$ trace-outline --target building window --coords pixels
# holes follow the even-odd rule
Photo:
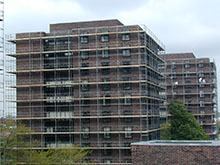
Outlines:
[[[111,99],[109,99],[110,95],[105,95],[107,96],[103,96],[102,105],[105,106],[110,106],[111,104]]]
[[[130,110],[126,110],[122,113],[126,116],[127,115],[132,115],[132,111]],[[126,122],[132,122],[132,118],[130,117],[126,117],[125,119],[124,117],[124,122],[128,123]]]
[[[191,72],[186,72],[185,75],[186,78],[191,76],[190,73]]]
[[[205,76],[204,73],[200,72],[202,73],[198,73],[198,77],[203,78]]]
[[[91,143],[82,143],[81,147],[90,147],[91,145]]]
[[[82,127],[81,130],[82,133],[83,131],[82,138],[85,139],[89,139],[90,138],[89,131],[90,133],[90,128],[88,127]],[[86,132],[86,133],[85,134],[85,132]]]
[[[81,36],[80,39],[80,43],[88,43],[88,36]]]
[[[108,156],[112,154],[112,150],[110,149],[104,149],[103,151],[103,155],[106,156]],[[111,147],[112,146],[111,143],[103,143],[103,147]]]
[[[80,71],[80,75],[83,76],[89,75],[89,70],[87,69],[83,69],[81,70]]]
[[[186,68],[190,68],[190,64],[185,64],[184,67]]]
[[[122,41],[126,41],[130,40],[130,34],[122,34]]]
[[[81,59],[84,60],[89,59],[89,52],[87,51],[81,51],[80,54]]]
[[[132,163],[132,160],[130,159],[125,159],[124,162],[127,163]]]
[[[130,57],[131,55],[131,50],[129,49],[123,49],[122,52],[122,56],[125,57]]]
[[[205,107],[205,102],[204,101],[200,101],[200,107]]]
[[[90,111],[83,111],[82,113],[81,111],[81,116],[90,116]]]
[[[122,64],[125,65],[130,65],[131,63],[131,61],[122,61]]]
[[[171,67],[171,69],[173,69],[177,68],[176,63],[174,62],[172,62]]]
[[[84,106],[89,106],[90,102],[91,101],[86,99],[88,99],[88,96],[83,96],[83,100],[81,100],[81,105]]]
[[[81,63],[81,67],[89,67],[89,63]]]
[[[132,85],[130,84],[132,83],[123,83],[122,85],[124,90],[130,90]],[[130,81],[132,79],[129,77],[123,77],[123,81]]]
[[[128,95],[125,95],[124,101],[124,105],[131,105],[132,103],[132,99],[130,97],[132,96]]]
[[[105,69],[101,69],[101,73],[104,75],[106,75],[110,74],[110,68],[103,68]]]
[[[131,143],[130,142],[126,142],[125,144],[124,142],[124,147],[130,147],[131,145]]]
[[[110,91],[110,84],[102,84],[102,90],[105,91]]]
[[[83,118],[81,119],[82,123],[90,123],[90,118]],[[82,114],[80,115],[85,116],[90,116],[90,115],[89,111],[85,111],[87,112],[82,112]]]
[[[205,113],[205,111],[204,110],[200,110],[200,117],[204,117]]]
[[[131,134],[132,128],[131,126],[126,126],[128,127],[124,127],[125,134],[125,138],[132,138],[132,132]]]
[[[101,51],[101,55],[103,55],[100,57],[105,58],[109,58],[109,50],[107,49],[105,49]],[[108,48],[107,46],[106,48]]]
[[[204,92],[202,91],[200,91],[200,97],[205,97]]]
[[[199,63],[198,66],[199,68],[203,68],[204,66],[204,64],[203,63]]]
[[[103,111],[102,114],[102,116],[111,116],[111,115],[110,111]],[[103,123],[107,123],[111,122],[111,118],[103,118],[102,121]]]
[[[122,68],[122,72],[125,74],[130,74],[132,70],[130,69],[132,68]]]
[[[112,163],[112,160],[110,159],[105,159],[104,158],[103,163],[109,164]]]
[[[108,42],[109,40],[109,35],[102,35],[101,38],[101,42]]]
[[[89,87],[88,80],[82,80],[81,91],[85,92],[83,91],[89,91]]]
[[[102,62],[101,65],[104,66],[109,66],[109,62]]]
[[[103,131],[105,132],[103,136],[104,139],[110,139],[111,138],[111,134],[109,132],[111,131],[111,127],[103,127]]]

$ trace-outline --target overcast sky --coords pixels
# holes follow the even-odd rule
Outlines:
[[[166,53],[187,52],[193,52],[198,57],[209,57],[215,60],[218,66],[218,70],[220,70],[220,20],[220,0],[5,0],[5,33],[7,34],[11,33],[35,31],[48,31],[50,23],[85,21],[105,19],[118,19],[123,23],[127,25],[138,24],[145,24],[166,46]]]

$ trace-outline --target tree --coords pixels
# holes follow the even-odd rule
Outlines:
[[[23,164],[69,164],[80,163],[80,159],[81,160],[89,153],[88,148],[81,148],[77,146],[75,146],[67,148],[58,148],[60,149],[50,148],[47,151],[41,150],[30,149],[40,145],[40,142],[35,140],[36,141],[30,141],[30,136],[33,132],[28,129],[25,125],[19,122],[16,123],[13,119],[8,119],[3,122],[1,122],[0,127],[1,132],[0,133],[0,156],[1,154],[0,163],[3,165],[8,164],[12,165]]]
[[[165,140],[208,140],[210,139],[208,135],[205,133],[203,129],[199,124],[192,114],[187,112],[186,110],[186,106],[181,102],[176,102],[178,103],[170,103],[168,107],[168,109],[171,115],[172,115],[171,120],[171,122],[165,125],[163,125],[161,126],[165,129],[161,132],[161,139]]]

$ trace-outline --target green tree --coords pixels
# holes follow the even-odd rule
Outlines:
[[[0,127],[0,157],[1,155],[0,163],[6,165],[16,165],[20,163],[23,164],[73,164],[80,163],[81,160],[89,153],[88,148],[81,148],[77,146],[75,146],[67,148],[50,148],[47,150],[36,150],[32,148],[39,146],[41,142],[37,141],[32,141],[30,140],[30,136],[33,132],[28,129],[25,125],[19,122],[17,124],[14,120],[10,119],[11,120],[8,119],[3,122],[1,122]]]
[[[176,103],[171,103],[169,104],[168,109],[171,115],[172,115],[170,124],[162,125],[163,129],[164,128],[162,132],[161,133],[161,139],[164,140],[208,140],[210,139],[208,135],[205,133],[203,129],[199,124],[192,114],[187,112],[186,107],[182,102],[178,102]]]

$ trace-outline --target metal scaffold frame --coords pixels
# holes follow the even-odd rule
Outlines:
[[[28,49],[16,46],[16,53],[8,53],[8,55],[17,59],[17,64],[9,68],[11,74],[17,74],[18,77],[23,74],[27,77],[23,80],[21,76],[17,80],[17,84],[11,86],[18,91],[15,99],[11,97],[10,101],[17,104],[17,120],[21,120],[29,127],[34,130],[33,136],[38,135],[42,142],[40,147],[43,149],[50,147],[59,147],[59,145],[70,145],[77,144],[84,146],[90,143],[90,148],[102,151],[98,152],[99,158],[93,158],[100,163],[103,163],[102,152],[108,153],[111,150],[115,150],[118,155],[117,159],[122,165],[125,159],[130,159],[130,156],[125,156],[125,151],[128,152],[130,147],[127,143],[133,141],[123,136],[130,136],[135,135],[136,140],[145,140],[158,139],[160,128],[160,105],[166,100],[158,94],[160,90],[165,91],[166,86],[161,86],[161,80],[164,76],[159,71],[159,64],[165,62],[159,57],[158,52],[164,50],[139,26],[115,26],[113,27],[91,28],[74,29],[71,31],[67,31],[61,35],[62,32],[47,33],[39,32],[36,37],[31,33],[27,34],[27,37],[8,38],[11,43],[24,42]],[[99,42],[101,35],[110,35],[115,41],[107,44]],[[128,33],[136,38],[132,41],[121,42],[121,36]],[[81,44],[81,36],[91,36],[92,40],[91,44]],[[137,74],[127,76],[131,73],[121,73],[126,68],[132,68]],[[109,54],[113,60],[109,60],[106,54],[101,54],[102,50],[114,52]],[[100,73],[107,70],[114,74],[114,76],[105,75]],[[92,72],[91,76],[84,75],[80,75],[86,70]],[[121,52],[126,49],[130,50],[128,57]],[[117,90],[102,90],[108,85]],[[107,138],[103,141],[103,136],[113,136],[113,140]],[[89,61],[86,54],[82,55],[84,51],[89,52]],[[88,137],[94,137],[93,141],[86,139]],[[108,121],[114,122],[113,125],[109,125]],[[73,40],[78,43],[73,45]],[[102,31],[105,28],[110,31]],[[63,37],[66,41],[60,41]],[[91,88],[88,92],[86,87]],[[136,122],[131,126],[132,121]],[[60,58],[60,54],[65,55]],[[88,124],[91,120],[93,124]],[[133,109],[129,108],[132,104]],[[107,159],[112,156],[106,156]],[[133,90],[131,87],[138,90]],[[49,42],[54,43],[50,45]]]

